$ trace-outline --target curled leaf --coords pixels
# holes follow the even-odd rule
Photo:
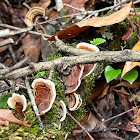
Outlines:
[[[130,38],[133,32],[133,26],[132,28],[131,24],[129,24],[127,32],[122,36],[122,40],[126,40]]]
[[[21,126],[30,127],[32,126],[16,118],[13,114],[11,110],[5,109],[0,109],[0,120],[3,121],[7,121],[14,124],[20,125]]]
[[[64,39],[72,37],[76,35],[85,30],[91,26],[95,27],[99,27],[106,26],[121,22],[122,21],[126,18],[129,13],[131,8],[132,2],[129,3],[129,4],[117,12],[109,16],[105,17],[93,17],[82,21],[72,26],[70,26],[65,29],[60,31],[61,32],[56,33],[56,35],[57,35],[59,39]],[[54,41],[55,39],[53,35],[52,37],[48,39],[50,41]]]

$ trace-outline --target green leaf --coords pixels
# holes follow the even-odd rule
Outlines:
[[[131,70],[130,72],[124,75],[122,79],[127,81],[131,84],[137,79],[138,75],[138,71],[136,70]]]
[[[12,96],[11,94],[7,94],[6,96],[1,98],[0,101],[0,108],[6,108],[7,106],[7,102],[8,98]]]
[[[112,66],[107,66],[105,69],[105,70],[104,74],[107,82],[108,83],[118,76],[121,72],[121,69],[116,70],[111,67]]]
[[[93,39],[93,41],[90,41],[91,44],[96,45],[96,46],[101,44],[105,42],[106,42],[106,40],[102,38],[95,38],[97,39]]]

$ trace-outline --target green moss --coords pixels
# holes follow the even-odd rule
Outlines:
[[[41,137],[37,119],[34,114],[34,112],[31,107],[31,103],[29,101],[27,108],[24,113],[25,113],[25,122],[31,125],[31,127],[29,128],[21,126],[14,124],[10,124],[10,125],[6,127],[0,126],[0,138],[2,138],[6,140],[13,140],[14,138],[14,140],[18,139],[16,140],[29,139],[27,138],[34,139],[32,138],[36,139],[36,137],[40,138]],[[18,118],[16,113],[17,112],[13,111],[14,115]]]

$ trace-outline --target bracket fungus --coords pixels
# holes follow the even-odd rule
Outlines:
[[[66,76],[64,76],[62,77],[65,85],[66,87],[66,93],[71,93],[77,90],[81,83],[81,80],[80,80],[83,73],[84,66],[83,65],[80,65],[72,67],[72,71],[70,75]]]
[[[59,108],[60,122],[64,121],[66,117],[67,111],[65,103],[61,100],[59,103],[60,107]]]
[[[47,80],[42,78],[39,78],[35,79],[32,83],[32,87],[36,92],[35,100],[36,104],[38,107],[40,115],[42,115],[49,111],[51,109],[52,105],[54,102],[56,96],[56,92],[55,85],[51,80]]]
[[[18,115],[21,120],[24,120],[24,117],[23,110],[24,112],[27,106],[27,101],[24,95],[20,95],[16,93],[13,93],[11,98],[10,96],[7,101],[8,106],[11,108],[15,109],[16,110]]]
[[[76,45],[78,46],[75,46],[79,49],[84,49],[88,51],[95,52],[99,52],[100,51],[98,47],[92,44],[87,43],[83,42],[80,43]],[[84,64],[84,68],[83,73],[81,77],[81,79],[82,79],[91,74],[96,66],[96,64]]]
[[[35,21],[35,17],[41,15],[42,15],[43,18],[45,15],[45,10],[41,7],[32,7],[27,13],[25,17],[25,22],[27,26],[32,26],[34,21]]]
[[[74,92],[75,93],[71,93],[67,94],[66,99],[66,101],[68,105],[68,107],[70,111],[74,111],[78,109],[81,105],[82,103],[82,99],[81,99],[79,94],[77,94]]]

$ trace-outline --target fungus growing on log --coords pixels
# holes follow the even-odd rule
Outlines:
[[[27,106],[27,102],[26,99],[24,95],[20,95],[15,93],[13,93],[11,98],[10,96],[7,101],[8,106],[11,108],[15,109],[16,110],[20,120],[24,120],[24,117],[23,110],[24,112]]]
[[[99,52],[100,51],[98,47],[94,45],[88,43],[82,42],[76,45],[78,46],[75,46],[79,49],[84,49],[88,51],[95,52]],[[84,68],[82,76],[81,75],[81,80],[87,76],[91,74],[96,66],[96,64],[84,64]]]
[[[60,107],[59,108],[60,122],[64,121],[65,120],[67,111],[65,103],[61,100],[59,103]]]
[[[51,80],[47,80],[40,78],[36,79],[32,82],[32,87],[36,92],[35,100],[36,104],[38,107],[40,115],[42,115],[49,111],[51,109],[52,105],[54,102],[56,96],[56,92],[55,85]]]
[[[74,92],[75,93],[71,93],[67,94],[66,99],[66,101],[68,105],[68,107],[70,111],[74,111],[78,109],[81,105],[82,104],[82,100],[79,95]]]
[[[77,90],[81,83],[81,77],[83,73],[84,66],[82,65],[77,65],[79,66],[74,66],[72,69],[71,74],[67,76],[63,76],[62,78],[66,87],[66,93],[71,93]]]

